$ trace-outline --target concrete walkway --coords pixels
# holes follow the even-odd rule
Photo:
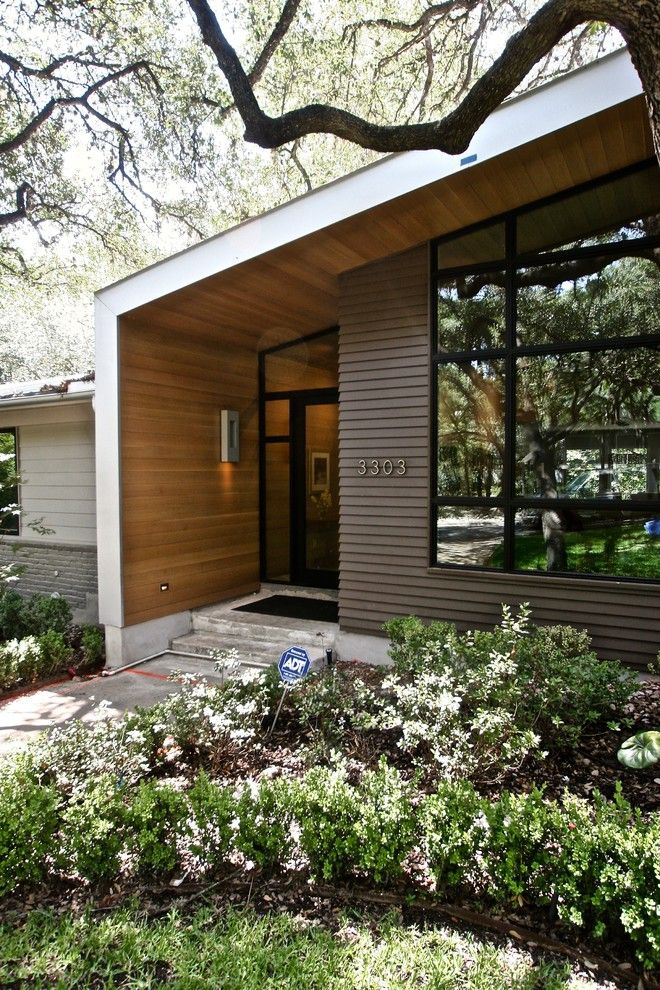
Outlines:
[[[103,699],[111,703],[103,713],[117,716],[138,706],[147,707],[182,688],[168,679],[168,675],[177,670],[203,677],[210,683],[220,683],[220,674],[215,671],[213,662],[200,656],[193,658],[170,653],[161,657],[109,676],[100,675],[84,681],[68,681],[26,691],[0,702],[0,758],[21,748],[41,731],[64,723],[75,717],[91,723],[99,717],[99,704]]]

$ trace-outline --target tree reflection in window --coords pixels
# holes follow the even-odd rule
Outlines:
[[[520,258],[510,251],[504,268],[475,260],[472,269],[438,273],[437,344],[437,484],[434,497],[438,538],[437,563],[453,563],[443,540],[457,541],[456,521],[462,523],[461,564],[473,558],[480,566],[660,579],[660,543],[653,520],[660,517],[659,473],[660,457],[660,226],[657,215],[660,193],[657,165],[652,165],[610,183],[620,190],[627,183],[640,216],[623,216],[620,198],[613,197],[606,184],[533,211],[549,231],[545,244],[536,229],[537,256]],[[503,538],[488,554],[466,550],[471,536],[483,530],[484,513],[496,509],[504,514]],[[590,224],[580,239],[575,218],[562,213],[581,200]],[[507,219],[510,246],[514,243],[516,225],[530,241],[529,213]],[[594,203],[616,210],[613,218],[595,215]],[[481,243],[473,235],[459,235],[463,245]],[[568,251],[558,232],[576,237]]]

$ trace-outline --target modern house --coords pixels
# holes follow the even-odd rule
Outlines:
[[[262,582],[339,588],[339,655],[378,658],[386,652],[381,625],[389,617],[410,613],[479,628],[496,622],[503,603],[530,602],[537,621],[588,626],[599,653],[643,664],[660,649],[660,558],[658,472],[660,457],[660,184],[640,82],[624,50],[506,103],[485,123],[461,158],[430,151],[394,155],[206,241],[99,292],[96,299],[99,600],[111,665],[154,653],[189,628],[193,609],[257,590]]]
[[[61,594],[71,603],[76,621],[95,622],[98,617],[96,544],[94,396],[94,374],[0,385],[0,494],[2,510],[11,505],[20,505],[20,513],[3,513],[0,523],[0,564],[20,564],[22,572],[16,586],[21,593]]]

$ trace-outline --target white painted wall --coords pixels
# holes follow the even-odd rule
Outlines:
[[[16,427],[17,432],[18,466],[20,480],[19,499],[22,509],[19,537],[4,537],[6,542],[24,539],[37,542],[94,546],[96,542],[96,503],[94,417],[91,400],[78,403],[45,404],[29,408],[0,410],[0,428]],[[41,535],[33,530],[27,523],[39,520],[53,532]]]

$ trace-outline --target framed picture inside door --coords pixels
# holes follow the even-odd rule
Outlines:
[[[330,488],[330,454],[327,452],[311,452],[310,459],[310,491],[313,493],[325,491]]]

